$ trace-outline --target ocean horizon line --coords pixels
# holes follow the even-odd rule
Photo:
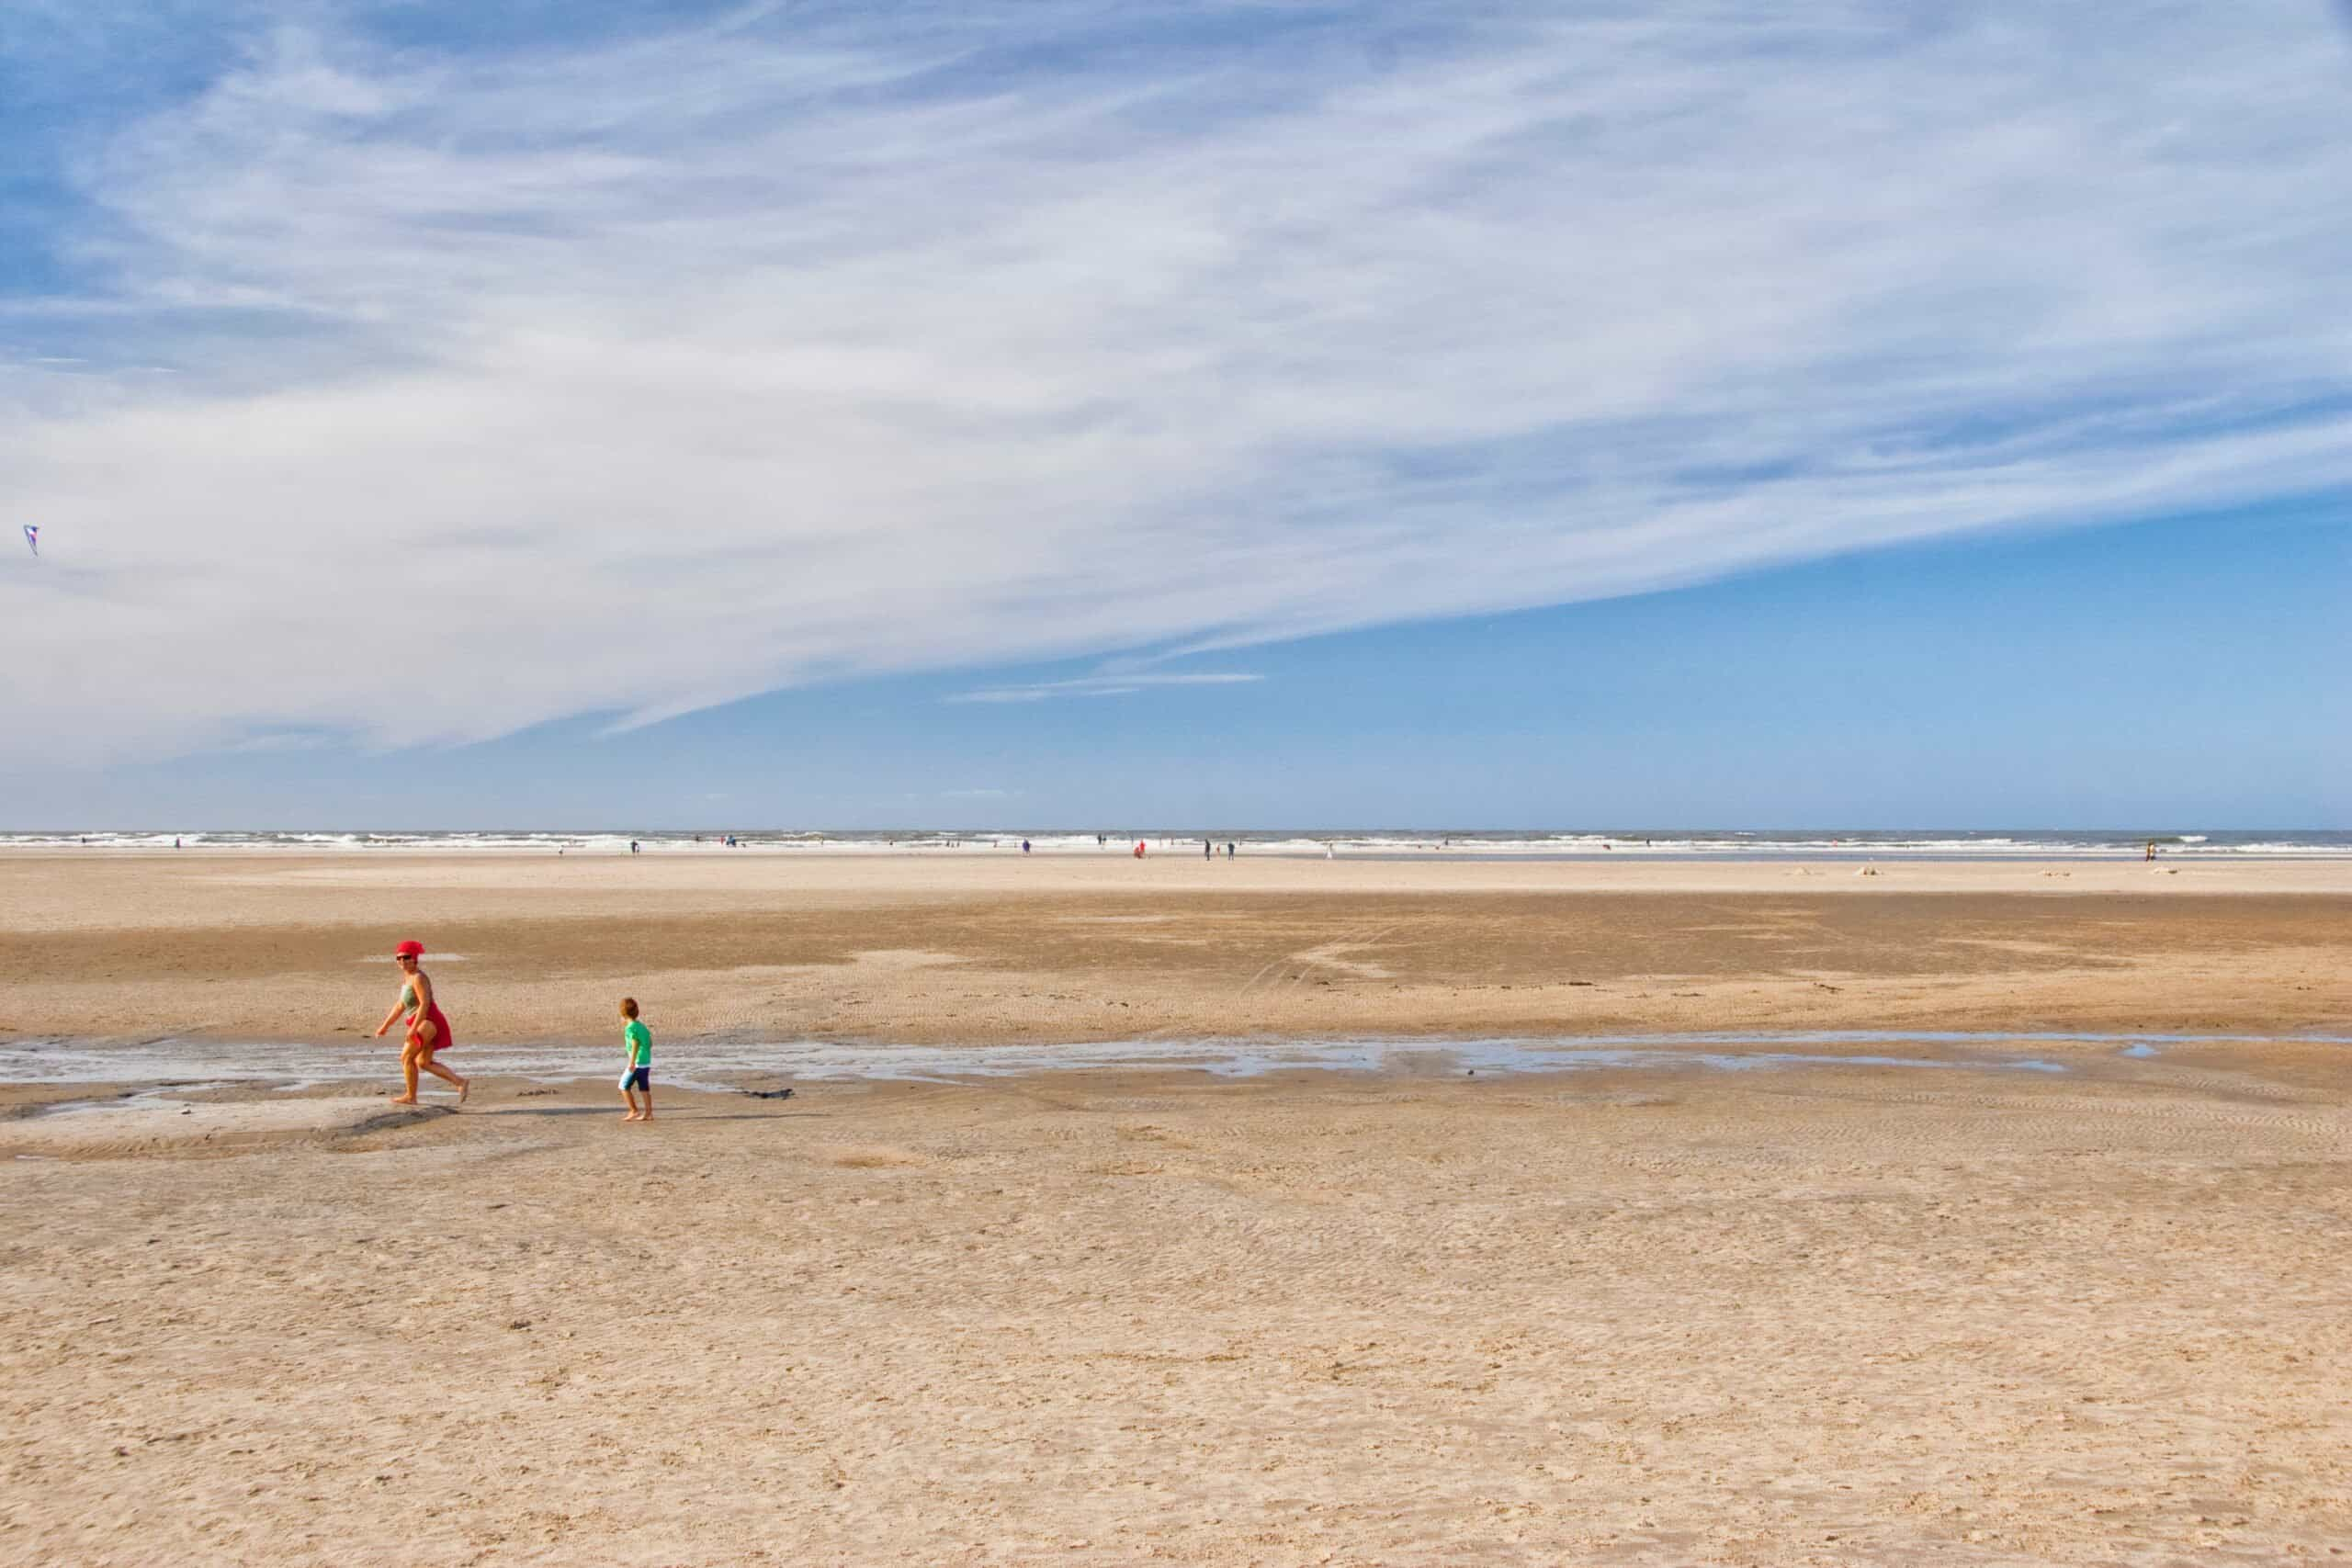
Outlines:
[[[1137,842],[1150,849],[1300,855],[1521,857],[1842,858],[1874,855],[1993,859],[2147,854],[2203,858],[2236,855],[2314,858],[2352,856],[2352,830],[2330,829],[1502,829],[1145,827],[1090,828],[689,829],[599,826],[585,828],[376,829],[56,829],[0,831],[0,850],[242,850],[323,852],[501,852],[848,853],[1003,851],[1054,854],[1129,852]]]

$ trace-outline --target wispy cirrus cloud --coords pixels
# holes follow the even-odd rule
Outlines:
[[[1070,697],[1102,697],[1132,695],[1153,690],[1225,686],[1252,683],[1264,679],[1261,674],[1246,672],[1187,672],[1107,674],[1032,683],[981,688],[953,694],[943,700],[953,703],[1026,703]]]
[[[432,6],[404,8],[401,34],[285,25],[316,8],[220,7],[242,51],[184,87],[66,139],[74,192],[47,233],[68,280],[0,297],[0,321],[40,321],[38,352],[0,353],[0,479],[9,511],[43,523],[45,560],[0,572],[0,615],[44,660],[0,673],[0,718],[27,757],[75,763],[320,731],[380,746],[470,740],[587,711],[642,723],[790,683],[859,673],[1238,645],[1355,626],[1600,597],[1905,539],[2242,503],[2352,482],[2352,333],[2340,309],[2352,64],[2326,12],[2303,5],[1977,7],[1933,21],[1857,1],[1787,9],[1694,2],[1518,10],[1215,6],[1142,17],[1104,6],[749,9],[627,39],[474,38]],[[969,700],[1042,700],[1084,683],[981,688]]]

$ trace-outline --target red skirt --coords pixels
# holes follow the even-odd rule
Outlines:
[[[454,1043],[448,1021],[436,1004],[429,1010],[424,1020],[436,1025],[436,1033],[430,1048],[435,1052],[449,1048]],[[408,1042],[420,1043],[417,1029],[417,1021],[412,1016],[407,1034]]]

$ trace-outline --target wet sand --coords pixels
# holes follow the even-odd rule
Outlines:
[[[2013,865],[1786,891],[1755,867],[1651,885],[1539,867],[1278,867],[1217,886],[1198,863],[1141,883],[1091,863],[1013,884],[1035,866],[733,870],[489,863],[0,859],[0,953],[17,1032],[319,1037],[311,1020],[380,1018],[392,977],[370,954],[413,930],[445,953],[440,984],[480,1038],[578,1038],[590,1082],[484,1081],[467,1111],[384,1118],[349,1086],[141,1094],[90,1112],[41,1108],[128,1090],[23,1084],[0,1092],[0,1562],[35,1563],[1956,1563],[2333,1561],[2352,1537],[2352,1051],[2316,1043],[2043,1046],[2064,1073],[2010,1071],[1984,1048],[1938,1047],[1946,1069],[1824,1063],[1731,1072],[1672,1066],[1467,1079],[1439,1048],[1379,1074],[1059,1073],[956,1084],[803,1083],[789,1100],[666,1092],[652,1127],[618,1122],[610,997],[648,998],[661,1065],[730,1031],[980,1043],[1357,1027],[1437,1035],[1516,1029],[2069,1025],[2348,1032],[2352,899],[2316,872],[2161,892],[2110,868],[2047,894]]]
[[[360,1040],[398,990],[386,953],[398,938],[419,936],[460,1041],[605,1040],[618,995],[638,995],[667,1041],[821,1038],[976,1043],[1229,1034],[1521,1033],[1890,1027],[2282,1033],[2352,1021],[2352,863],[1882,863],[1868,880],[1851,863],[1504,863],[993,857],[978,852],[925,857],[0,855],[0,969],[11,985],[0,1034]]]

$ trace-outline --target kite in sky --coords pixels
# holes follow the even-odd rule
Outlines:
[[[38,558],[39,551],[38,547],[39,531],[38,525],[27,525],[22,528],[27,542],[34,556]]]

